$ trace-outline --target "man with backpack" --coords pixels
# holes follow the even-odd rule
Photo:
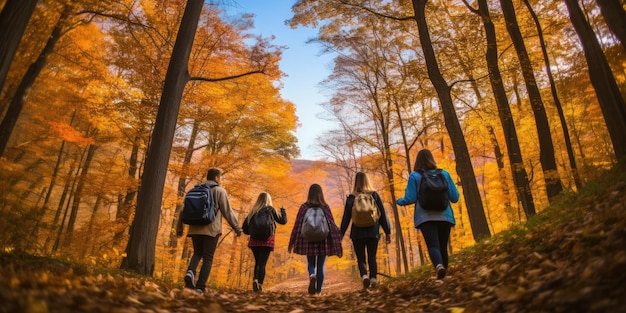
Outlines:
[[[270,255],[274,248],[276,222],[282,225],[287,224],[287,218],[285,209],[281,207],[279,216],[273,205],[270,194],[262,191],[245,219],[242,227],[244,234],[250,235],[248,246],[252,251],[255,259],[255,265],[253,275],[253,290],[256,292],[262,292],[264,280],[266,272],[266,265]]]
[[[397,199],[397,204],[402,206],[414,204],[414,224],[422,233],[427,246],[429,255],[435,269],[437,279],[443,279],[448,271],[448,245],[451,229],[455,224],[454,214],[449,202],[457,203],[460,196],[457,188],[449,173],[445,170],[439,169],[430,150],[424,149],[419,151],[415,161],[414,170],[409,176],[404,197]]]
[[[376,257],[380,236],[379,229],[382,227],[386,235],[385,242],[390,244],[390,237],[391,227],[379,195],[373,188],[370,183],[368,176],[363,172],[358,172],[355,177],[354,185],[352,193],[347,198],[340,228],[342,239],[351,223],[352,224],[350,234],[357,259],[357,265],[364,289],[370,288],[375,289],[377,286],[377,277],[378,271]]]
[[[210,223],[197,225],[189,224],[189,228],[187,233],[187,237],[191,237],[194,251],[188,266],[188,269],[184,278],[186,288],[193,289],[200,293],[204,293],[207,281],[210,273],[215,252],[220,237],[222,233],[222,216],[226,220],[237,236],[241,236],[242,230],[239,226],[238,219],[230,205],[226,190],[220,184],[223,171],[218,168],[210,168],[207,173],[207,182],[205,183],[210,189],[211,197],[209,197],[213,203],[207,203],[208,206],[213,205],[215,209],[211,211],[215,216]],[[184,207],[178,220],[176,233],[179,238],[183,235],[183,219],[181,218],[185,209]],[[202,264],[199,275],[196,282],[196,269],[202,259]]]

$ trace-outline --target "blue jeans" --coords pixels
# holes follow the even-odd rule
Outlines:
[[[191,270],[195,276],[197,266],[202,258],[202,264],[199,276],[196,284],[196,288],[204,291],[206,287],[206,283],[210,273],[215,252],[218,242],[219,236],[213,237],[206,235],[191,235],[194,251],[187,269]]]
[[[315,274],[316,274],[317,286],[317,293],[321,293],[322,286],[324,279],[324,265],[326,257],[325,254],[321,256],[307,256],[308,270],[309,276]]]
[[[446,268],[448,268],[448,252],[447,248],[449,240],[452,224],[444,221],[431,221],[422,223],[419,227],[423,235],[428,251],[431,260],[434,266],[441,264]]]
[[[357,263],[359,271],[361,277],[367,274],[366,264],[369,268],[370,278],[377,278],[377,265],[376,258],[379,239],[377,238],[361,238],[357,239],[352,239],[355,253],[357,258]]]

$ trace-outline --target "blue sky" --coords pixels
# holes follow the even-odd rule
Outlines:
[[[298,117],[301,125],[296,132],[301,152],[301,158],[311,160],[321,158],[321,154],[316,146],[316,137],[336,126],[332,123],[317,117],[324,110],[319,104],[327,101],[318,84],[331,73],[332,60],[333,56],[320,54],[321,48],[318,44],[306,44],[307,40],[315,37],[317,33],[316,29],[300,27],[296,29],[292,29],[283,22],[292,17],[291,7],[297,0],[238,0],[226,1],[222,0],[220,6],[226,15],[232,16],[244,13],[251,13],[255,15],[254,20],[255,27],[251,32],[266,37],[275,36],[274,44],[289,47],[284,51],[280,67],[288,76],[283,79],[284,88],[280,91],[283,98],[292,102],[296,105]]]

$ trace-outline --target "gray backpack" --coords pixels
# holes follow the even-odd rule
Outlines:
[[[304,216],[301,229],[301,235],[303,239],[309,242],[317,242],[325,240],[328,236],[330,232],[330,228],[327,220],[322,208],[318,207],[312,207],[307,209]]]

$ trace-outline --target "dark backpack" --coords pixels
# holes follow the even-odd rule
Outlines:
[[[267,207],[260,210],[256,213],[250,217],[248,224],[248,231],[251,238],[259,240],[266,240],[274,234],[275,226],[274,218],[272,212],[272,208]]]
[[[307,209],[303,218],[301,230],[301,235],[304,240],[310,242],[317,242],[325,240],[328,236],[330,232],[330,227],[327,220],[322,208],[318,207],[312,207]]]
[[[418,199],[420,206],[425,210],[442,212],[449,206],[449,193],[447,180],[441,169],[431,169],[433,170],[419,171],[421,178],[418,194]]]
[[[215,210],[215,204],[210,189],[218,185],[207,186],[206,184],[200,184],[195,186],[190,190],[189,190],[185,196],[181,215],[181,219],[184,224],[193,225],[206,225],[211,223],[215,218],[216,213]]]
[[[376,203],[372,193],[370,192],[359,192],[354,196],[354,200],[352,208],[352,222],[355,226],[360,227],[370,227],[374,225],[378,220],[380,215],[379,210]]]

